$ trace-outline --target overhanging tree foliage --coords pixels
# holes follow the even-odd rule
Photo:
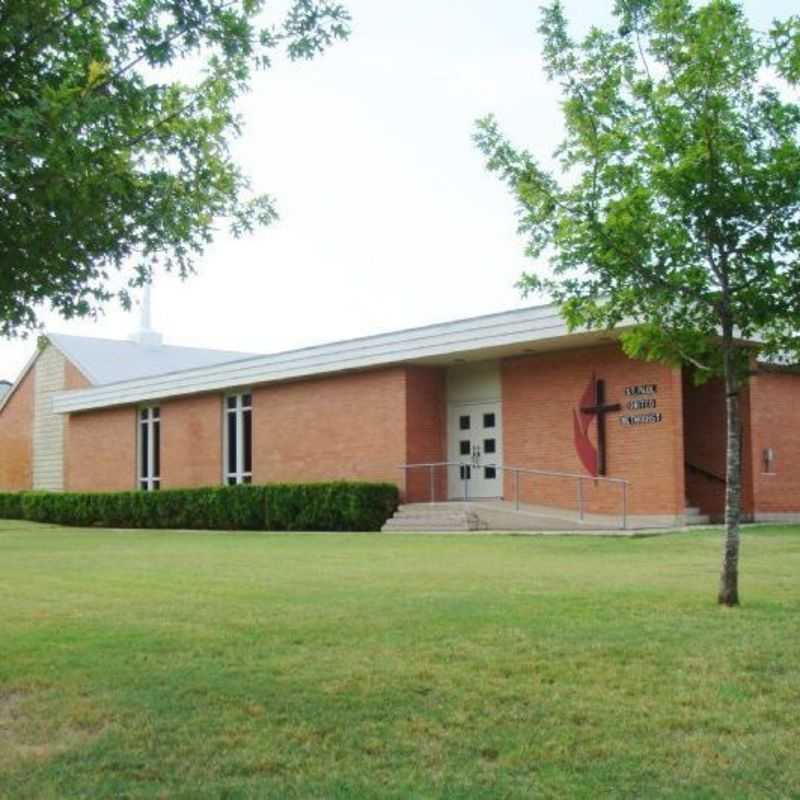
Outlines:
[[[348,33],[348,15],[342,6],[323,0],[293,0],[283,20],[269,27],[260,22],[265,0],[0,0],[0,335],[12,335],[36,326],[38,305],[44,302],[67,317],[91,313],[112,296],[110,282],[117,271],[127,271],[130,286],[147,282],[156,264],[186,276],[213,236],[216,225],[225,222],[237,236],[276,217],[270,197],[251,195],[248,181],[230,157],[229,142],[240,130],[233,103],[247,88],[254,70],[268,68],[274,54],[283,52],[291,59],[311,58]],[[126,288],[119,293],[124,304],[129,302]]]
[[[518,200],[521,230],[527,235],[529,256],[550,255],[551,274],[524,274],[520,284],[525,291],[546,290],[562,305],[570,326],[611,327],[632,319],[636,326],[622,337],[623,347],[630,356],[694,365],[701,378],[723,377],[726,389],[727,437],[726,536],[719,592],[720,604],[738,605],[738,563],[741,509],[741,459],[740,392],[749,370],[749,354],[740,341],[760,339],[764,355],[800,358],[800,106],[786,95],[800,81],[800,17],[776,24],[768,34],[754,31],[735,0],[618,0],[615,7],[617,30],[592,29],[580,43],[570,36],[562,5],[556,0],[542,10],[545,71],[561,86],[566,135],[556,154],[562,174],[547,172],[531,153],[512,147],[491,116],[479,122],[476,140],[490,167],[505,180]]]

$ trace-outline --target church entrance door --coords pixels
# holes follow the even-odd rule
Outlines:
[[[453,500],[464,499],[465,495],[470,499],[502,497],[502,471],[496,467],[502,464],[502,433],[501,404],[497,402],[484,403],[468,403],[450,406],[448,425],[449,434],[448,461],[458,462],[459,466],[448,467],[448,496]]]

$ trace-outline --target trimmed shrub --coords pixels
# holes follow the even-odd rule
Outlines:
[[[0,518],[17,519],[86,527],[92,526],[126,528],[304,531],[377,531],[396,509],[398,501],[397,487],[392,484],[333,482],[333,483],[254,485],[146,492],[86,493],[50,492],[0,493]]]
[[[0,519],[19,519],[23,517],[22,502],[23,493],[0,493]]]
[[[275,531],[377,531],[396,510],[398,502],[398,488],[392,484],[370,483],[333,482],[329,483],[295,484],[273,484],[265,486],[266,494],[266,510],[265,529]]]

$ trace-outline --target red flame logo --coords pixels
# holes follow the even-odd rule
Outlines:
[[[594,405],[596,390],[596,377],[594,373],[578,404],[578,408],[573,410],[574,436],[574,441],[576,452],[582,464],[590,475],[597,477],[598,473],[598,454],[588,435],[588,430],[595,417],[594,412],[586,412],[581,409]]]

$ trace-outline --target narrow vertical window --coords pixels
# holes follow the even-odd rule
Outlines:
[[[237,417],[235,410],[227,413],[227,440],[228,444],[227,453],[227,471],[229,483],[236,483],[235,477],[237,472],[238,458],[238,454],[237,443],[238,439],[237,434]]]
[[[224,428],[225,470],[224,481],[227,485],[248,484],[252,482],[252,396],[249,392],[226,397],[224,406],[225,412],[225,423]]]
[[[147,491],[158,490],[160,486],[160,408],[151,406],[141,409],[139,413],[138,438],[138,471],[139,489]]]
[[[154,407],[152,421],[152,439],[153,465],[152,476],[154,483],[153,488],[157,489],[160,488],[160,409]]]

